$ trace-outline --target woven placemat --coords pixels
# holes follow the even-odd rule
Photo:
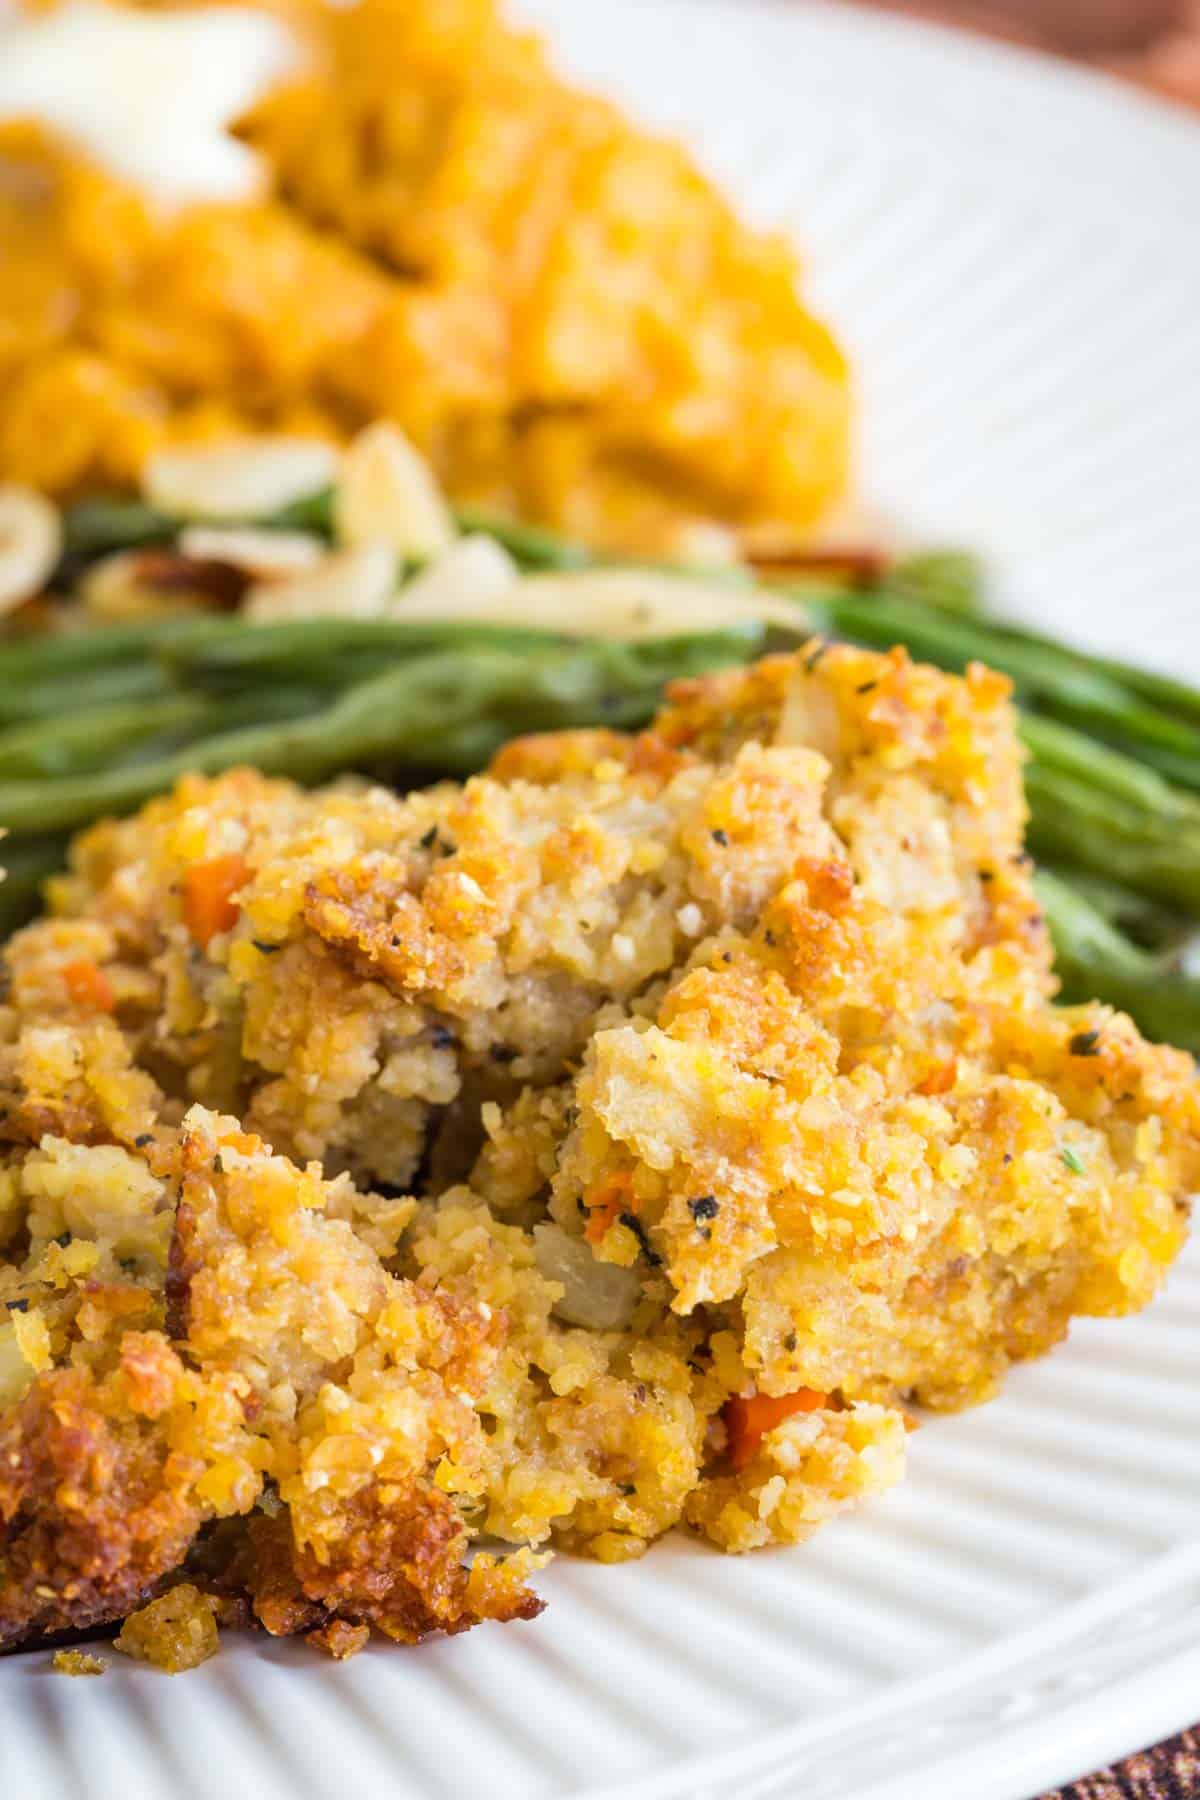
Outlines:
[[[1043,1800],[1196,1800],[1200,1793],[1200,1727],[1182,1734],[1153,1749],[1140,1753],[1122,1764],[1105,1770],[1046,1796]]]
[[[1200,0],[863,0],[891,11],[956,24],[1098,66],[1183,104],[1200,108]]]

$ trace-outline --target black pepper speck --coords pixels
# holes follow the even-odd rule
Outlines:
[[[650,1244],[644,1227],[634,1214],[627,1212],[619,1214],[619,1222],[629,1230],[637,1240],[642,1255],[650,1266],[655,1267],[660,1266],[662,1259],[654,1250]]]

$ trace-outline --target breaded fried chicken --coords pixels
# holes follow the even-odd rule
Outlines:
[[[527,1555],[463,1562],[472,1534],[623,1559],[681,1521],[733,1551],[798,1538],[900,1476],[909,1403],[950,1408],[988,1397],[1013,1361],[1049,1349],[1078,1313],[1124,1313],[1148,1301],[1180,1245],[1200,1164],[1200,1107],[1192,1063],[1100,1005],[1060,1010],[1023,844],[1020,757],[1004,681],[979,669],[958,680],[892,656],[819,647],[680,688],[646,734],[574,733],[510,744],[483,778],[406,797],[352,785],[310,794],[247,772],[185,783],[132,820],[86,833],[48,919],[12,941],[0,1060],[8,1165],[0,1179],[0,1297],[27,1303],[0,1330],[0,1427],[17,1452],[0,1494],[0,1622],[5,1636],[113,1615],[185,1573],[198,1595],[346,1655],[374,1628],[399,1639],[532,1612]],[[131,1497],[117,1529],[94,1480],[75,1477],[79,1447]]]

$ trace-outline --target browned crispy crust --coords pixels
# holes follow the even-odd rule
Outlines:
[[[181,1197],[177,1202],[165,1277],[166,1329],[173,1341],[186,1338],[188,1327],[190,1288],[192,1279],[199,1265],[194,1248],[196,1233],[195,1209],[187,1199]]]
[[[507,1574],[505,1565],[480,1562],[473,1571],[463,1564],[467,1542],[461,1516],[451,1499],[423,1482],[370,1486],[343,1508],[330,1554],[320,1557],[312,1544],[299,1546],[286,1508],[271,1517],[259,1513],[248,1522],[238,1552],[216,1584],[223,1593],[239,1585],[248,1598],[254,1620],[274,1637],[305,1633],[312,1644],[340,1660],[352,1654],[366,1642],[372,1628],[395,1641],[412,1644],[434,1633],[456,1634],[488,1618],[504,1622],[537,1617],[544,1605],[522,1580]]]
[[[315,1630],[327,1622],[328,1615],[315,1600],[304,1594],[296,1568],[290,1518],[284,1510],[273,1516],[257,1513],[247,1523],[242,1544],[222,1584],[240,1585],[247,1595],[253,1620],[273,1636],[288,1636]]]
[[[126,1616],[184,1556],[199,1523],[199,1514],[172,1488],[165,1443],[150,1419],[113,1413],[109,1397],[85,1369],[67,1368],[39,1376],[20,1403],[0,1418],[0,1550],[3,1556],[3,1581],[0,1585],[0,1646],[9,1646],[30,1635],[85,1628]],[[126,1345],[149,1334],[128,1333]]]
[[[396,1642],[414,1643],[435,1632],[458,1633],[487,1618],[504,1621],[537,1617],[543,1603],[521,1584],[473,1581],[463,1562],[467,1541],[460,1513],[449,1497],[421,1482],[402,1486],[375,1484],[359,1493],[344,1509],[341,1530],[328,1561],[320,1560],[309,1545],[295,1550],[294,1561],[302,1592],[320,1603],[330,1616],[356,1623],[368,1623]]]
[[[361,886],[339,874],[306,889],[305,921],[328,948],[370,979],[387,979],[397,991],[421,992],[447,984],[462,973],[462,958],[432,922],[420,900],[408,893],[382,894],[376,885]]]
[[[25,1147],[37,1144],[47,1135],[64,1137],[77,1144],[92,1145],[111,1143],[118,1141],[113,1131],[97,1120],[87,1107],[63,1095],[61,1102],[30,1101],[15,1097],[5,1107],[0,1122],[0,1143]]]

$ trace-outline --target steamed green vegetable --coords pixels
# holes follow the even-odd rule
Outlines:
[[[495,725],[500,740],[521,731],[555,729],[587,722],[634,726],[651,718],[667,679],[730,665],[761,648],[763,634],[745,629],[636,644],[548,640],[546,634],[505,631],[490,643],[445,627],[395,628],[393,655],[375,647],[371,664],[382,671],[320,698],[304,716],[275,719],[262,663],[246,656],[244,710],[261,722],[231,724],[220,706],[212,708],[213,731],[153,760],[101,752],[113,715],[102,710],[77,721],[71,759],[90,761],[87,771],[0,781],[0,823],[15,835],[72,829],[107,813],[129,811],[191,770],[209,774],[242,764],[312,782],[344,769],[378,764],[436,770],[442,766],[442,734],[459,742],[452,764],[461,767],[462,733],[486,722]],[[277,671],[280,643],[292,642],[301,673],[313,667],[313,636],[295,652],[297,627],[234,625],[225,630],[244,633],[248,652],[260,635],[267,640],[269,672]],[[355,635],[351,621],[334,628],[344,642]],[[18,739],[18,759],[30,756],[28,733]],[[136,663],[130,669],[156,669],[167,679],[166,664]],[[376,645],[383,627],[367,624],[364,634]],[[4,769],[5,734],[0,733],[0,776]],[[93,734],[94,758],[86,758],[88,730]]]
[[[514,733],[591,724],[639,726],[653,714],[668,679],[753,659],[795,612],[793,641],[811,630],[883,649],[903,642],[914,656],[958,672],[977,660],[1006,672],[1014,682],[1026,747],[1031,849],[1054,867],[1038,879],[1068,998],[1097,994],[1131,1011],[1147,1031],[1200,1050],[1200,981],[1180,972],[1179,948],[1200,916],[1200,690],[981,616],[982,578],[974,558],[941,550],[901,561],[874,585],[771,585],[772,625],[742,617],[728,626],[635,643],[472,621],[315,619],[260,625],[235,616],[174,617],[0,641],[0,823],[11,833],[0,855],[10,872],[0,894],[0,924],[7,928],[34,906],[39,882],[59,863],[66,834],[104,813],[130,810],[190,769],[212,773],[241,762],[311,782],[352,767],[396,777],[470,773]],[[65,514],[64,578],[114,550],[174,543],[180,523],[138,501],[119,498],[83,501]],[[598,567],[601,559],[545,530],[461,508],[460,528],[495,537],[524,571],[546,574]],[[332,536],[332,493],[327,490],[295,503],[259,524]]]
[[[1178,951],[1151,952],[1134,943],[1115,926],[1071,878],[1042,867],[1034,879],[1051,934],[1064,1002],[1079,1002],[1099,996],[1131,1015],[1150,1038],[1171,1042],[1200,1054],[1200,978],[1182,969]]]

